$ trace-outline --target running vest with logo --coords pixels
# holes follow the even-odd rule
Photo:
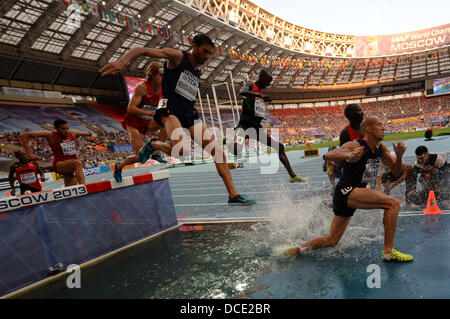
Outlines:
[[[193,114],[197,94],[200,83],[201,71],[199,67],[195,70],[189,59],[189,53],[186,51],[182,51],[183,55],[182,61],[180,63],[176,68],[172,70],[167,68],[167,61],[164,65],[164,70],[162,82],[162,91],[163,95],[167,100],[167,108],[171,113]]]
[[[157,108],[160,100],[163,96],[162,95],[162,89],[161,87],[158,93],[154,92],[150,84],[147,80],[142,81],[144,82],[147,88],[147,93],[144,97],[143,95],[140,103],[137,107],[144,110],[149,111],[156,111]],[[151,120],[153,116],[143,115],[135,115],[138,117],[144,120]]]
[[[256,97],[246,97],[243,101],[242,106],[242,110],[241,117],[245,119],[253,119],[257,117],[259,121],[265,119],[266,105],[263,99]],[[262,91],[259,88],[254,82],[250,82],[253,88],[253,92],[258,94],[263,95]]]
[[[341,188],[350,186],[355,187],[365,187],[369,183],[375,182],[378,171],[382,163],[381,152],[381,142],[376,147],[375,152],[372,152],[370,148],[366,142],[361,139],[356,140],[360,145],[364,147],[364,152],[361,158],[358,162],[354,163],[349,163],[344,161],[342,174],[340,179],[337,185],[337,187]]]
[[[16,177],[20,184],[25,184],[32,187],[36,189],[42,189],[42,186],[39,181],[37,173],[37,169],[33,162],[31,160],[30,162],[26,164],[22,163],[17,163],[15,164],[16,168],[15,169]]]
[[[77,159],[76,151],[76,147],[75,140],[73,135],[69,133],[69,136],[65,139],[59,136],[56,132],[52,132],[52,136],[55,144],[50,144],[51,149],[53,154],[53,161],[63,161],[71,159]]]

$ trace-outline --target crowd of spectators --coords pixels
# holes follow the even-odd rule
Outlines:
[[[282,127],[278,128],[282,142],[288,144],[304,144],[308,142],[338,140],[340,131],[348,124],[344,114],[344,105],[274,110],[270,111],[282,122]],[[430,119],[432,115],[443,113],[450,113],[450,96],[427,98],[422,96],[366,103],[361,103],[362,109],[366,115],[375,114],[381,118],[385,124],[386,132],[399,132],[412,131],[418,129],[424,129],[430,126]],[[86,137],[77,137],[78,156],[86,167],[99,166],[123,160],[133,152],[114,152],[110,150],[112,145],[120,145],[129,144],[128,132],[122,131],[114,132],[98,132],[95,141],[91,141]],[[42,138],[36,138],[31,141],[33,151],[43,163],[51,163],[52,154],[46,140]],[[18,137],[20,132],[0,134],[0,144],[21,146]],[[0,147],[0,157],[14,158],[13,150]],[[313,129],[317,135],[310,134]],[[318,135],[318,131],[324,133]]]
[[[122,160],[133,153],[131,152],[115,152],[108,150],[108,146],[117,145],[129,144],[129,138],[127,132],[116,131],[118,132],[106,132],[98,133],[97,138],[93,141],[89,141],[89,137],[78,137],[76,140],[78,152],[78,157],[82,162],[86,168],[90,167],[106,165],[113,162]],[[30,141],[32,150],[38,158],[40,162],[50,164],[52,160],[52,154],[49,146],[47,142],[44,138],[34,138]],[[0,134],[0,144],[17,146],[21,146],[18,137],[20,132]],[[13,151],[5,148],[0,148],[0,156],[6,158],[14,158]]]
[[[272,114],[280,120],[283,126],[279,128],[281,141],[284,143],[295,144],[302,144],[309,142],[320,140],[327,141],[339,139],[339,132],[349,123],[344,115],[344,111],[345,105],[337,105],[335,106],[298,108],[294,109],[271,110]],[[427,98],[422,96],[365,103],[360,104],[363,110],[366,115],[376,115],[380,117],[385,124],[386,131],[390,133],[409,132],[430,127],[430,119],[432,115],[445,113],[450,114],[450,96]],[[318,129],[324,133],[321,135],[312,135],[309,131]]]

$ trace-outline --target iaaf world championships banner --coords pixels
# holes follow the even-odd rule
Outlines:
[[[357,36],[355,42],[354,57],[368,57],[392,55],[404,54],[432,49],[448,45],[450,45],[450,24],[443,25],[417,31],[388,35],[364,36]]]

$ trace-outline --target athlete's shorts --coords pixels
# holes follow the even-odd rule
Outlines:
[[[29,191],[33,193],[37,192],[41,192],[42,190],[42,188],[40,189],[35,188],[30,186],[26,184],[20,184],[20,188],[21,194],[22,195],[27,191]]]
[[[173,115],[177,117],[180,122],[182,127],[187,129],[191,127],[195,124],[195,121],[199,119],[199,115],[196,109],[194,108],[192,112],[186,112],[178,111],[175,109],[167,109],[168,115]],[[158,121],[157,123],[161,125]]]
[[[338,216],[345,217],[349,217],[353,216],[353,215],[356,210],[356,209],[348,207],[347,203],[348,199],[348,197],[355,187],[349,186],[343,186],[337,185],[334,192],[333,201],[333,210],[335,215]]]
[[[138,130],[141,134],[145,134],[148,130],[148,126],[151,120],[145,120],[135,115],[127,112],[121,122],[122,126],[126,131],[128,125]]]
[[[61,175],[70,176],[76,176],[75,171],[75,169],[72,173],[68,174],[64,174],[60,173],[57,171],[56,166],[57,162],[61,162],[59,161],[53,160],[52,163],[52,168],[53,172],[57,173]]]
[[[155,113],[153,118],[157,124],[161,126],[162,127],[164,127],[162,120],[162,117],[166,117],[170,115],[168,109],[166,108],[158,108]]]
[[[262,129],[261,120],[249,120],[243,119],[241,118],[237,126],[234,130],[236,131],[240,129],[242,129],[244,132],[248,130],[249,129],[253,129],[255,132],[256,130],[256,138],[259,142],[259,129]],[[251,137],[255,137],[253,136],[249,136],[247,133],[245,136],[245,139],[249,139]]]

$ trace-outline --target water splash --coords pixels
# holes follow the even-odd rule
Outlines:
[[[327,194],[310,194],[290,192],[286,191],[269,194],[276,203],[268,206],[267,212],[270,217],[270,222],[257,224],[252,226],[254,231],[248,241],[256,256],[278,256],[288,247],[297,246],[318,236],[324,236],[328,234],[331,222],[334,215],[331,205],[331,196]],[[361,258],[365,253],[364,247],[379,242],[382,248],[384,233],[382,221],[382,210],[357,210],[339,243],[335,248],[317,250],[318,255],[324,257],[338,255],[350,258]],[[289,185],[268,186],[269,192],[272,187],[278,190],[285,188],[287,190]]]

